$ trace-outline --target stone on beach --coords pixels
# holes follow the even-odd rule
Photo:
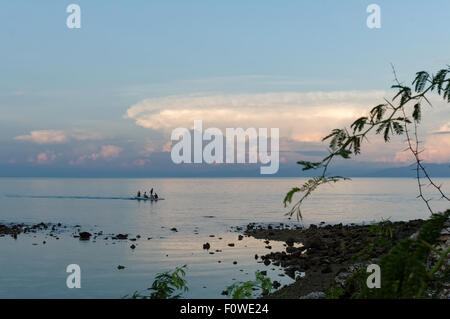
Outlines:
[[[80,232],[79,235],[79,239],[82,240],[89,240],[92,235],[90,234],[92,233],[86,232]]]

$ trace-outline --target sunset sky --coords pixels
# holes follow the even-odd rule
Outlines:
[[[63,175],[85,171],[87,175],[98,170],[119,171],[162,172],[173,169],[170,159],[170,132],[177,127],[191,128],[194,120],[203,120],[205,127],[280,128],[280,165],[293,165],[299,159],[317,159],[326,150],[320,141],[331,129],[347,125],[376,105],[393,96],[391,63],[395,66],[399,79],[409,85],[416,71],[426,70],[434,72],[450,63],[450,38],[449,1],[375,1],[381,8],[381,29],[368,29],[366,7],[373,2],[361,1],[101,1],[43,1],[2,1],[0,13],[0,176],[23,172],[55,170]],[[420,131],[426,150],[423,155],[426,160],[438,163],[450,162],[450,106],[432,95],[433,108],[424,109],[424,120]],[[388,167],[408,164],[410,160],[401,137],[387,145],[375,139],[364,149],[359,161]],[[81,6],[81,29],[68,29],[66,8],[71,2]]]

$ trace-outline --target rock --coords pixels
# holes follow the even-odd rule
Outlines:
[[[292,247],[294,244],[295,240],[291,237],[287,239],[286,242],[287,246]]]
[[[348,280],[346,279],[352,275],[352,273],[351,272],[347,272],[346,269],[341,269],[341,270],[335,278],[335,282],[341,286],[342,287],[344,287],[345,281]]]
[[[292,246],[288,246],[287,248],[286,246],[286,252],[289,253],[294,253],[298,251],[297,248],[296,248]]]
[[[272,282],[272,285],[274,289],[277,289],[282,285],[277,281],[276,280]]]
[[[322,268],[321,272],[324,273],[331,273],[332,271],[331,267],[328,265],[326,265],[326,266]]]
[[[305,240],[305,247],[308,248],[320,248],[321,244],[322,246],[322,241],[320,237],[321,236],[315,235],[311,237],[310,237]]]
[[[321,299],[325,298],[325,293],[320,291],[314,291],[316,292],[312,292],[304,296],[300,297],[300,299]]]
[[[174,228],[169,229],[174,232],[178,232],[177,228],[173,227]]]
[[[125,268],[125,266],[119,265],[117,267],[118,270],[121,270]]]
[[[204,245],[203,243],[203,249],[207,249],[206,250],[210,249],[210,244],[209,243],[205,243]]]
[[[128,238],[128,235],[126,234],[118,234],[117,236],[116,234],[116,239],[124,240]]]
[[[133,243],[130,247],[131,249],[135,249],[136,247]]]
[[[233,247],[236,245],[233,243],[229,243],[228,245],[229,247]]]
[[[92,235],[88,232],[80,232],[79,235],[79,239],[82,240],[89,240],[91,236]]]
[[[288,275],[290,278],[295,279],[297,268],[293,266],[289,266],[285,271],[286,275]]]
[[[267,258],[268,259],[264,259],[264,264],[265,266],[269,266],[271,263],[271,261]]]
[[[242,240],[244,237],[241,235],[239,235],[238,238],[238,240]]]

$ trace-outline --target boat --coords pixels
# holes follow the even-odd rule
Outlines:
[[[153,201],[164,200],[164,198],[160,198],[160,197],[157,199],[152,198],[148,197],[148,198],[143,197],[139,197],[135,196],[136,197],[131,198],[132,200],[145,201]]]

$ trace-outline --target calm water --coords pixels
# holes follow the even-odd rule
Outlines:
[[[29,223],[48,222],[82,226],[82,230],[141,235],[135,250],[130,249],[130,241],[115,242],[104,240],[82,242],[72,237],[70,231],[61,235],[59,240],[41,235],[20,235],[17,240],[7,237],[0,238],[0,297],[118,298],[149,287],[155,274],[184,264],[188,265],[187,281],[190,289],[185,297],[221,298],[221,291],[234,282],[253,279],[255,270],[268,270],[268,274],[282,283],[290,283],[290,278],[278,276],[283,271],[265,266],[254,259],[254,254],[268,253],[263,241],[250,238],[238,241],[238,233],[232,231],[231,226],[244,226],[250,222],[273,223],[295,223],[284,216],[283,197],[290,187],[302,184],[302,179],[25,179],[3,178],[0,182],[0,223],[22,222]],[[331,223],[356,223],[378,221],[383,218],[402,220],[425,218],[429,215],[422,202],[416,199],[416,185],[413,179],[360,178],[325,188],[313,196],[304,208],[303,224],[324,222]],[[66,285],[66,265],[79,264],[82,270],[82,289],[68,289]],[[166,200],[153,203],[128,200],[139,189],[148,189],[152,187]],[[223,251],[211,254],[201,248],[204,242],[209,242],[213,252],[216,248]],[[448,208],[444,202],[435,202],[438,209]],[[281,243],[271,243],[274,249],[283,249]],[[117,265],[125,265],[126,269],[117,271]],[[450,185],[450,179],[441,179],[445,185]],[[227,247],[230,242],[236,243],[236,247]],[[170,231],[175,226],[179,232]]]

